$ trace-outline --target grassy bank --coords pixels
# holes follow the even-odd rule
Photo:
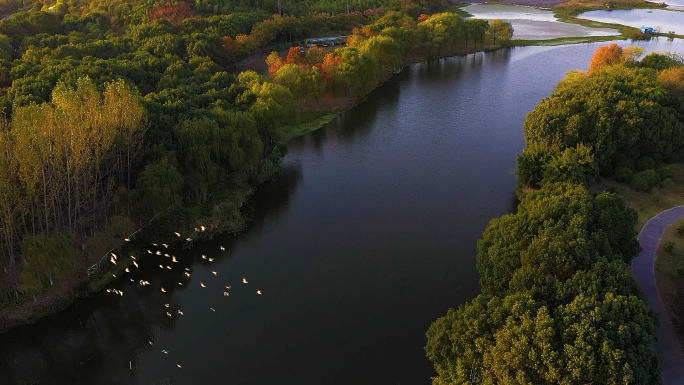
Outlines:
[[[684,234],[678,231],[679,227],[684,225],[684,218],[671,226],[666,230],[663,236],[656,252],[655,269],[656,279],[661,298],[667,311],[679,343],[680,348],[684,347]]]

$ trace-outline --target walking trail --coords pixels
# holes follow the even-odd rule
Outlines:
[[[656,333],[657,339],[655,346],[656,351],[661,359],[663,385],[684,385],[684,361],[671,325],[669,318],[661,300],[655,278],[654,269],[655,254],[661,238],[668,227],[684,216],[684,206],[679,206],[660,213],[649,220],[638,235],[638,240],[644,250],[632,261],[632,274],[647,297],[649,307],[659,315],[660,323]]]

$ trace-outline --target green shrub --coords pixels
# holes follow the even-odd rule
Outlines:
[[[637,170],[641,171],[651,169],[655,166],[655,161],[651,158],[647,156],[646,156],[639,158],[636,163],[636,166]]]
[[[631,182],[631,187],[635,190],[639,191],[646,192],[660,183],[660,177],[656,171],[651,169],[649,170],[643,171],[635,174]]]
[[[671,167],[665,166],[666,167],[659,168],[657,171],[658,175],[660,176],[661,180],[672,179],[674,178],[674,172]]]
[[[682,222],[678,225],[677,229],[677,233],[680,235],[684,235],[684,222]]]
[[[684,278],[684,267],[680,267],[676,269],[676,273],[679,278]]]
[[[622,167],[617,170],[615,174],[616,179],[621,182],[627,183],[631,182],[632,179],[634,175],[634,172],[630,169],[626,167]]]
[[[675,245],[673,241],[666,241],[663,246],[663,249],[667,252],[671,254],[673,253]]]
[[[675,184],[673,180],[669,178],[668,179],[664,179],[662,182],[662,186],[665,188],[670,188],[674,186]]]

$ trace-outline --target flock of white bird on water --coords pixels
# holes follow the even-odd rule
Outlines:
[[[149,254],[163,255],[164,257],[171,258],[171,263],[177,263],[178,261],[176,257],[167,253],[163,253],[160,251],[153,252],[147,248]],[[120,296],[123,296],[123,291],[116,289],[107,289],[107,293],[113,293]],[[111,253],[110,260],[112,264],[116,265],[118,258],[117,254]],[[223,293],[224,297],[230,296],[229,292],[224,290],[231,290],[231,286],[225,286]],[[184,275],[189,279],[191,275],[191,271],[189,268],[185,268]],[[131,255],[133,265],[138,268],[137,258],[135,256]],[[150,281],[140,280],[139,283],[142,286],[150,285]],[[162,269],[173,269],[169,264],[165,266],[161,264],[158,266]],[[196,232],[202,232],[206,230],[205,226],[201,226],[200,228],[195,228]],[[203,259],[213,262],[215,258],[209,258],[205,255],[201,255]],[[246,277],[243,277],[242,281],[243,285],[248,283]],[[179,308],[177,311],[177,315],[185,315]],[[177,237],[181,238],[182,236],[179,232],[173,232]],[[200,285],[203,289],[207,287],[205,283],[200,282]],[[167,249],[168,249],[169,245],[163,243],[160,245]],[[130,268],[125,268],[125,273],[129,273],[131,272]],[[160,287],[161,292],[166,293],[165,287]],[[168,310],[165,314],[169,317],[173,316]],[[164,354],[169,354],[168,350],[160,350]],[[218,275],[218,271],[211,271],[214,276]],[[189,237],[185,239],[187,242],[191,242],[192,238]],[[262,294],[261,290],[255,290],[258,295]],[[225,247],[220,246],[220,251],[225,251]],[[208,308],[213,312],[217,311],[212,307]],[[165,308],[169,308],[170,304],[165,304]],[[182,368],[181,364],[176,364],[178,368]],[[149,345],[153,345],[153,341],[149,341]],[[158,247],[159,245],[155,243],[152,245]],[[182,282],[178,282],[178,285],[182,286]],[[128,242],[129,238],[123,239]],[[130,278],[131,283],[135,281]],[[116,278],[116,274],[111,274]],[[131,364],[129,361],[129,367]]]

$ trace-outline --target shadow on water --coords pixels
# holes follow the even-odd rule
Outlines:
[[[62,312],[45,318],[33,325],[22,327],[0,335],[0,384],[92,384],[88,379],[96,373],[107,378],[113,384],[131,383],[136,374],[140,355],[155,350],[155,337],[158,333],[173,331],[180,319],[176,316],[181,307],[173,297],[186,288],[189,278],[184,273],[192,274],[195,268],[210,265],[209,258],[218,261],[231,258],[236,247],[252,231],[258,231],[260,226],[287,211],[291,199],[302,179],[301,166],[290,164],[283,167],[278,178],[259,187],[250,202],[252,226],[244,233],[234,237],[200,243],[189,252],[179,248],[150,247],[154,254],[158,249],[162,255],[148,254],[139,260],[140,269],[134,269],[108,288],[123,291],[123,296],[110,292],[95,293],[92,297],[78,300]],[[162,309],[168,304],[168,312],[175,316],[169,317],[155,309]],[[178,257],[176,264],[163,253]],[[142,280],[149,281],[149,285],[143,286],[138,283]],[[217,245],[223,246],[226,251],[221,251]]]

